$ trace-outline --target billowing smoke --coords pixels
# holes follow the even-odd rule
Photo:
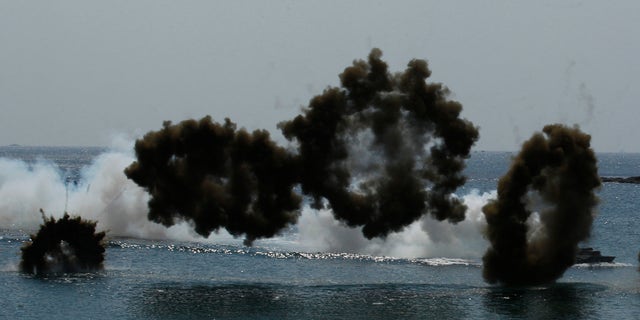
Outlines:
[[[55,164],[41,159],[33,163],[12,159],[0,158],[0,200],[0,223],[3,227],[30,233],[36,232],[43,221],[37,209],[41,208],[56,218],[61,218],[65,210],[80,215],[84,219],[97,221],[97,231],[108,231],[109,237],[129,237],[153,239],[172,239],[184,241],[190,241],[201,239],[184,223],[168,228],[147,220],[147,203],[150,197],[143,189],[127,178],[123,171],[135,160],[133,153],[133,141],[128,141],[122,148],[114,146],[109,150],[99,155],[87,166],[82,168],[71,183],[67,172],[63,171]],[[219,241],[221,237],[229,239],[228,235],[224,234],[216,237]]]
[[[483,209],[488,227],[487,232],[490,246],[483,258],[484,267],[483,276],[490,283],[500,283],[512,285],[526,285],[552,282],[561,276],[574,262],[579,242],[588,238],[594,216],[594,208],[598,201],[594,192],[600,185],[595,154],[590,147],[590,136],[581,132],[577,127],[571,128],[561,125],[546,125],[543,130],[544,134],[538,133],[524,143],[521,151],[514,160],[508,173],[499,182],[497,199],[489,202]],[[538,222],[536,229],[532,228],[531,220]]]
[[[104,232],[95,232],[96,222],[84,220],[79,217],[71,218],[66,212],[63,217],[57,220],[53,217],[45,218],[43,213],[44,222],[41,226],[37,234],[31,236],[31,240],[22,247],[22,257],[20,268],[23,272],[37,274],[78,272],[93,271],[102,269],[103,265],[105,248],[103,242]]]
[[[430,72],[424,60],[412,60],[404,72],[396,74],[389,73],[378,49],[373,49],[367,61],[356,61],[340,75],[342,88],[327,88],[324,93],[312,99],[302,115],[279,125],[285,137],[298,145],[298,151],[289,151],[273,143],[266,131],[245,132],[227,119],[222,125],[207,117],[200,120],[187,120],[175,125],[167,122],[161,130],[148,133],[135,144],[137,159],[125,172],[127,176],[149,192],[149,219],[169,226],[180,220],[193,222],[196,232],[204,236],[223,228],[236,236],[245,235],[247,244],[258,238],[271,237],[290,224],[295,223],[300,213],[301,198],[294,188],[299,184],[302,194],[312,197],[314,209],[330,208],[336,218],[351,227],[361,227],[366,238],[381,237],[404,228],[429,213],[438,220],[447,220],[455,223],[464,220],[466,208],[460,199],[451,194],[466,181],[462,173],[465,160],[478,137],[478,130],[472,123],[460,118],[461,104],[447,99],[448,89],[439,84],[426,84]]]
[[[325,199],[336,218],[352,227],[363,226],[362,232],[368,238],[383,237],[392,232],[401,230],[428,212],[439,220],[448,220],[455,223],[464,220],[466,206],[458,199],[450,195],[466,181],[461,173],[472,146],[478,138],[478,128],[459,117],[462,107],[458,102],[447,100],[448,89],[439,84],[428,84],[424,81],[432,74],[423,60],[412,60],[404,72],[393,75],[388,72],[386,63],[381,60],[381,50],[373,49],[366,61],[356,61],[340,75],[342,88],[331,88],[313,99],[304,114],[280,125],[285,137],[299,143],[298,165],[304,169],[300,171],[300,181],[303,193],[314,197],[314,208],[323,208]]]
[[[320,252],[356,253],[374,256],[386,256],[406,258],[427,257],[433,258],[438,257],[471,259],[475,260],[479,259],[487,248],[487,243],[484,239],[484,231],[487,225],[481,209],[488,200],[497,197],[495,192],[481,194],[475,191],[460,198],[468,208],[465,220],[456,224],[439,221],[428,215],[422,217],[399,232],[394,232],[383,238],[367,239],[362,233],[361,228],[350,228],[336,220],[330,210],[313,210],[308,207],[304,207],[297,227],[296,242],[302,251]]]
[[[198,121],[187,120],[175,125],[166,122],[162,130],[148,133],[134,145],[138,160],[125,170],[126,175],[140,186],[146,187],[151,196],[148,203],[150,220],[171,226],[179,219],[193,221],[196,233],[206,237],[213,231],[224,228],[234,236],[246,235],[246,243],[251,244],[254,239],[272,237],[288,225],[296,222],[301,199],[293,190],[295,179],[294,160],[292,156],[272,141],[267,131],[256,131],[249,133],[243,129],[237,130],[236,125],[227,118],[223,124],[215,123],[209,116]]]

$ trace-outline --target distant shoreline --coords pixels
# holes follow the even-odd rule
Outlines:
[[[83,145],[31,145],[11,144],[6,145],[0,145],[0,148],[65,148],[74,149],[78,148],[97,149],[110,149],[110,146]],[[470,154],[495,153],[512,154],[515,156],[519,151],[515,150],[472,150]],[[609,151],[603,152],[597,152],[596,150],[596,154],[621,154],[636,155],[640,155],[640,152],[624,152],[626,151],[614,152]]]
[[[32,148],[42,148],[51,149],[55,148],[62,149],[77,149],[81,148],[88,149],[109,149],[109,147],[107,146],[78,146],[64,145],[60,146],[50,145],[52,146],[44,145],[26,145],[14,144],[10,144],[8,145],[4,145],[0,146],[0,148],[25,148],[23,149]]]
[[[636,184],[640,184],[640,176],[633,176],[629,177],[601,177],[601,181],[604,182],[623,183]]]

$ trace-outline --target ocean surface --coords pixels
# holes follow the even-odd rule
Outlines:
[[[0,147],[0,279],[2,283],[0,319],[411,319],[637,319],[640,312],[640,273],[638,267],[640,244],[640,185],[605,182],[598,192],[600,201],[590,240],[583,244],[617,257],[614,264],[574,265],[555,284],[527,287],[509,287],[486,284],[482,277],[481,257],[487,245],[482,233],[484,223],[480,207],[495,195],[497,181],[508,169],[512,153],[474,152],[465,171],[470,180],[456,193],[469,207],[467,220],[455,226],[425,218],[385,240],[368,241],[356,230],[346,228],[333,220],[329,212],[304,209],[298,223],[276,238],[256,241],[252,248],[223,232],[204,239],[193,234],[186,223],[168,229],[145,220],[147,195],[123,176],[122,170],[134,160],[129,151],[97,148]],[[19,272],[20,248],[41,222],[40,207],[49,215],[60,217],[64,211],[97,221],[99,230],[107,230],[107,246],[104,270],[95,273],[65,274],[37,277]],[[640,154],[598,154],[599,171],[602,176],[626,177],[640,175]]]

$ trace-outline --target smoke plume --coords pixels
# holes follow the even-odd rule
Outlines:
[[[468,208],[465,220],[457,224],[453,224],[437,220],[428,215],[422,217],[399,232],[393,233],[384,238],[367,239],[362,233],[360,228],[350,228],[336,220],[330,210],[314,210],[307,206],[302,209],[302,214],[299,219],[296,237],[296,243],[302,251],[315,252],[355,253],[374,256],[388,256],[400,258],[433,258],[438,257],[471,259],[475,260],[479,259],[487,248],[487,243],[484,239],[484,232],[486,224],[482,209],[483,205],[496,196],[495,192],[481,194],[475,191],[460,198]]]
[[[561,276],[574,262],[579,242],[588,238],[594,215],[594,208],[598,201],[594,192],[600,185],[595,154],[590,147],[590,136],[581,132],[577,127],[571,128],[557,124],[544,126],[544,134],[538,133],[524,143],[521,151],[514,160],[508,173],[499,182],[497,199],[489,202],[483,209],[488,227],[487,231],[490,246],[483,258],[484,265],[483,276],[490,283],[500,283],[512,285],[526,285],[552,282]],[[536,229],[531,228],[530,220],[540,220]]]
[[[102,241],[105,236],[104,232],[95,232],[96,222],[84,220],[79,217],[70,218],[68,214],[57,220],[52,217],[46,219],[43,212],[44,222],[36,235],[31,235],[31,241],[26,243],[22,248],[22,257],[20,268],[24,273],[42,274],[59,272],[64,273],[86,271],[92,271],[102,269],[105,249]]]
[[[146,187],[151,196],[148,203],[150,220],[171,226],[179,219],[188,220],[194,223],[195,231],[206,238],[213,231],[224,228],[234,236],[246,235],[246,243],[251,244],[254,239],[272,237],[289,224],[295,223],[301,199],[292,191],[295,179],[292,156],[272,141],[267,131],[256,131],[249,133],[243,129],[237,130],[236,125],[227,118],[223,124],[215,123],[209,116],[198,121],[186,120],[176,125],[166,122],[162,130],[148,133],[134,145],[138,160],[125,170],[126,175],[140,186]]]
[[[440,84],[429,84],[425,81],[431,73],[424,60],[412,60],[403,73],[390,74],[379,49],[372,49],[367,61],[356,61],[340,75],[342,87],[326,89],[324,93],[313,98],[303,113],[292,120],[280,123],[279,127],[287,139],[297,144],[297,150],[286,150],[271,141],[267,131],[248,133],[228,120],[220,124],[207,117],[200,120],[187,120],[175,125],[167,122],[161,130],[149,133],[135,143],[137,161],[126,169],[126,175],[149,192],[149,219],[170,226],[180,219],[193,222],[196,232],[204,236],[223,228],[235,236],[245,235],[247,244],[258,238],[272,237],[288,225],[295,223],[300,213],[301,196],[293,188],[299,185],[303,194],[312,197],[314,209],[330,208],[336,218],[351,227],[361,227],[366,238],[381,237],[404,228],[428,213],[437,219],[456,223],[464,220],[465,207],[461,200],[450,195],[466,181],[462,172],[471,147],[478,138],[478,130],[471,122],[460,118],[461,104],[447,99],[449,90]]]
[[[152,222],[147,219],[147,204],[150,197],[146,191],[127,178],[123,170],[135,160],[133,153],[134,140],[123,142],[121,146],[113,145],[80,169],[77,175],[70,176],[68,171],[64,171],[55,163],[41,159],[34,162],[0,158],[0,223],[3,227],[35,234],[43,222],[38,209],[43,209],[57,219],[62,217],[64,212],[76,212],[84,219],[97,221],[96,230],[101,231],[108,230],[109,237],[128,237],[152,239],[171,239],[183,241],[203,240],[185,223],[180,223],[170,228]],[[230,236],[226,234],[221,234],[216,237],[217,241],[223,238],[229,240]]]
[[[465,205],[458,199],[450,196],[465,180],[461,173],[471,147],[478,138],[478,130],[469,122],[459,117],[462,107],[458,102],[447,100],[448,89],[439,84],[428,84],[424,81],[431,73],[424,60],[412,60],[404,72],[393,75],[388,72],[386,63],[381,60],[381,50],[373,49],[366,61],[356,61],[340,75],[342,88],[329,88],[321,95],[315,97],[302,115],[280,125],[285,137],[299,143],[298,164],[302,169],[299,177],[303,193],[314,197],[314,208],[323,208],[326,200],[336,218],[351,227],[363,226],[362,232],[367,238],[384,237],[390,232],[399,231],[428,212],[439,220],[448,220],[455,223],[464,220]]]

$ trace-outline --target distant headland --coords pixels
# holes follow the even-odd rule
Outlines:
[[[625,183],[636,184],[640,184],[640,176],[633,176],[629,177],[601,177],[601,181],[604,182]]]

